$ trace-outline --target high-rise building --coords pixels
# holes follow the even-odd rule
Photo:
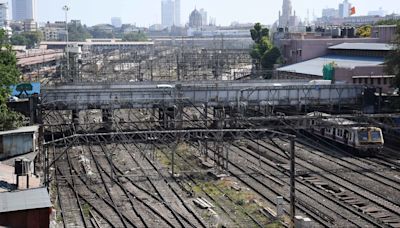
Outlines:
[[[322,10],[322,17],[325,18],[337,18],[339,15],[339,10],[334,8],[326,8]]]
[[[371,16],[378,16],[383,17],[387,15],[387,11],[386,11],[381,8],[378,9],[380,10],[370,11],[369,10],[368,15]]]
[[[162,0],[161,4],[162,16],[162,21],[161,23],[164,27],[179,26],[181,25],[181,12],[180,8],[181,8],[180,0],[174,0],[176,1],[170,0]]]
[[[174,25],[175,13],[175,8],[174,1],[170,0],[163,0],[162,3],[162,25],[166,27],[170,27]]]
[[[36,0],[12,0],[12,16],[13,20],[19,21],[30,20],[36,21]]]
[[[0,28],[2,28],[6,27],[6,25],[8,18],[8,12],[7,14],[8,8],[8,3],[6,1],[2,0],[1,2],[0,0]]]
[[[349,17],[350,15],[350,11],[352,6],[351,3],[348,2],[348,0],[344,0],[343,3],[339,4],[339,16],[340,18]]]
[[[181,5],[180,0],[175,0],[175,9],[174,7],[175,12],[174,25],[176,26],[180,26],[181,24]]]
[[[111,20],[111,24],[116,28],[120,28],[122,25],[122,21],[120,17],[112,17]]]
[[[205,9],[200,9],[200,11],[199,11],[202,17],[202,25],[204,26],[208,25],[208,15],[207,11],[203,10]]]

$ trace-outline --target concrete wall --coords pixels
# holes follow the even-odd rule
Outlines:
[[[388,77],[385,81],[383,77],[387,77],[384,71],[384,66],[364,66],[362,67],[357,67],[353,69],[347,68],[335,68],[335,81],[340,81],[345,82],[349,84],[362,84],[371,85],[382,88],[383,93],[389,93],[394,90],[390,87],[390,80]],[[366,76],[360,80],[359,78],[352,78],[355,76]]]
[[[380,26],[375,26],[372,28],[371,37],[380,39],[379,40],[379,42],[384,43],[390,43],[395,39],[396,35],[396,25],[382,25]]]
[[[254,43],[251,37],[239,37],[235,38],[229,37],[222,38],[220,37],[210,38],[166,38],[154,39],[155,45],[162,46],[172,46],[188,48],[196,48],[217,49],[249,49]]]

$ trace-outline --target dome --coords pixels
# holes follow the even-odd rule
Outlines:
[[[194,9],[190,15],[189,22],[189,27],[196,28],[202,27],[202,16],[200,12],[196,9],[195,10]]]

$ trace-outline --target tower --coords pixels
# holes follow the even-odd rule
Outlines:
[[[180,0],[175,0],[175,18],[174,23],[176,26],[180,26],[181,24],[181,5]]]
[[[36,0],[12,0],[12,16],[13,20],[21,21],[26,20],[31,20],[35,21],[36,19]]]
[[[164,0],[160,3],[162,4],[162,25],[165,27],[170,27],[174,25],[175,12],[175,8],[174,1],[170,0]]]
[[[289,27],[290,25],[290,18],[292,15],[292,5],[291,0],[283,0],[282,13],[279,19],[279,26],[282,27]]]

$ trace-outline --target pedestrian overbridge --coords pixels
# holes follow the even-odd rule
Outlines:
[[[42,109],[74,110],[97,109],[140,108],[171,107],[179,105],[185,107],[191,106],[224,107],[265,106],[280,106],[307,107],[327,105],[334,105],[345,106],[359,104],[366,87],[358,85],[328,84],[320,80],[312,82],[306,81],[284,81],[259,80],[255,81],[210,81],[188,82],[147,82],[103,84],[80,84],[58,85],[42,89],[41,105]]]

